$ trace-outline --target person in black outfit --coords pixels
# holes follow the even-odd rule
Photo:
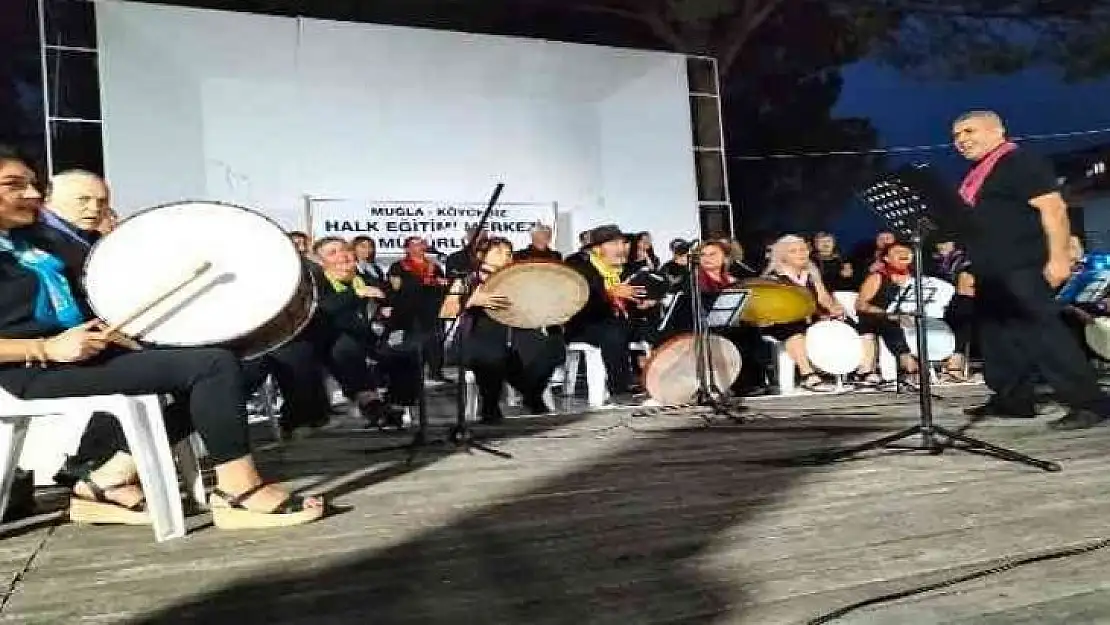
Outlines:
[[[531,244],[527,247],[514,253],[514,261],[552,261],[557,262],[562,261],[562,254],[550,247],[552,240],[552,230],[550,226],[539,224],[532,229],[531,236]]]
[[[400,412],[388,409],[378,391],[387,384],[375,369],[367,363],[371,359],[378,361],[381,367],[394,373],[389,377],[390,399],[398,405],[410,405],[416,402],[420,384],[418,363],[382,350],[383,339],[374,322],[381,320],[377,313],[386,305],[386,292],[381,288],[365,284],[359,275],[352,246],[341,238],[327,237],[315,241],[312,252],[319,258],[323,272],[317,282],[318,308],[314,326],[307,336],[317,350],[317,356],[332,374],[345,396],[356,406],[373,427],[383,421],[399,426]]]
[[[813,261],[817,268],[826,287],[832,291],[849,291],[854,289],[853,267],[842,255],[837,245],[836,238],[829,232],[818,232],[813,239]]]
[[[1098,424],[1107,417],[1107,399],[1098,386],[1096,373],[1064,325],[1053,291],[1069,277],[1071,270],[1068,249],[1070,229],[1067,207],[1058,190],[1057,179],[1050,164],[1032,152],[1007,141],[1004,126],[996,112],[976,111],[961,115],[953,124],[954,143],[963,157],[976,162],[960,186],[960,194],[968,206],[967,249],[975,270],[976,288],[975,310],[984,360],[986,382],[994,394],[986,404],[967,410],[969,416],[1033,417],[1035,413],[1033,375],[1038,369],[1070,412],[1050,425],[1057,429],[1085,428]]]
[[[388,278],[384,269],[376,262],[376,244],[373,238],[368,236],[357,236],[350,242],[355,255],[358,275],[368,286],[383,289],[388,289]]]
[[[406,256],[389,267],[388,274],[392,292],[391,299],[392,312],[388,325],[391,333],[400,332],[402,337],[401,350],[420,354],[432,380],[441,383],[445,382],[443,371],[445,333],[440,318],[440,309],[451,281],[446,277],[442,268],[427,255],[427,244],[421,237],[412,236],[405,241]]]
[[[620,277],[626,238],[617,225],[605,225],[590,231],[582,257],[568,260],[568,265],[582,274],[589,286],[588,302],[566,325],[567,342],[584,342],[600,348],[606,368],[610,392],[614,395],[625,394],[633,391],[629,350],[629,333],[628,308],[644,297],[647,290],[621,281]]]
[[[318,519],[325,513],[323,500],[298,498],[264,482],[256,470],[249,450],[242,374],[235,356],[223,349],[195,348],[155,349],[132,351],[117,346],[120,340],[110,335],[101,321],[89,317],[87,303],[77,298],[75,274],[49,249],[31,241],[27,235],[38,229],[42,200],[33,170],[12,150],[0,148],[0,338],[0,386],[18,398],[31,399],[125,394],[129,395],[172,394],[176,401],[163,412],[171,444],[185,439],[194,429],[200,434],[215,465],[217,485],[210,500],[215,526],[226,528],[299,524]],[[98,523],[149,523],[133,460],[122,437],[106,447],[100,458],[84,457],[70,506],[70,520]]]
[[[488,237],[488,232],[484,230],[479,232],[476,226],[472,226],[467,229],[463,248],[448,255],[444,261],[444,270],[447,277],[453,279],[464,277],[474,270],[477,263],[475,255],[477,251],[471,251],[472,256],[468,256],[468,247],[473,240],[477,239],[479,243]]]
[[[465,333],[462,358],[465,367],[474,372],[480,396],[480,418],[485,423],[497,423],[504,419],[499,405],[504,385],[506,381],[520,392],[525,409],[532,414],[544,414],[552,411],[543,398],[543,394],[553,373],[566,359],[565,345],[560,337],[541,329],[510,328],[494,320],[486,313],[487,309],[503,308],[513,304],[500,294],[486,291],[482,285],[495,273],[511,263],[513,256],[511,241],[498,237],[486,240],[479,247],[480,268],[468,278],[474,288],[459,329]]]

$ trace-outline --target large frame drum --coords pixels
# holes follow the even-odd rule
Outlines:
[[[110,325],[118,325],[208,262],[212,268],[121,328],[123,333],[156,346],[222,346],[246,359],[257,358],[291,340],[308,324],[316,308],[316,289],[307,264],[294,247],[286,232],[272,220],[248,208],[217,202],[189,201],[148,208],[123,220],[113,232],[94,245],[84,266],[84,284],[93,313]]]

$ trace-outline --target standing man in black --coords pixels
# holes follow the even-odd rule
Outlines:
[[[966,240],[977,282],[976,304],[987,383],[994,394],[986,404],[966,411],[972,417],[1032,418],[1035,414],[1033,375],[1038,369],[1070,411],[1049,426],[1055,429],[1076,429],[1094,426],[1107,418],[1107,400],[1098,386],[1096,374],[1063,322],[1053,293],[1071,274],[1068,247],[1070,228],[1068,213],[1051,164],[1035,154],[1007,140],[1001,117],[990,111],[973,111],[960,116],[953,124],[954,145],[965,158],[976,162],[959,188],[968,209],[969,224]]]

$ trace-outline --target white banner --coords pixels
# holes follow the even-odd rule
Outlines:
[[[486,203],[461,203],[426,201],[372,201],[311,199],[309,216],[313,238],[336,236],[350,239],[360,235],[374,238],[379,256],[402,256],[404,241],[411,236],[423,237],[434,250],[447,254],[464,249],[466,228],[477,225],[486,207]],[[535,225],[542,224],[555,228],[556,204],[520,203],[502,203],[494,208],[485,226],[490,235],[509,239],[517,250],[530,244],[530,232]]]

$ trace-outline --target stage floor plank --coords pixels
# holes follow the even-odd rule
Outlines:
[[[3,623],[241,623],[504,624],[801,623],[858,600],[928,584],[998,564],[1000,558],[1028,556],[1110,535],[1109,428],[1058,434],[1045,429],[1045,420],[979,423],[968,433],[1064,464],[1064,471],[1054,474],[977,455],[950,451],[940,456],[882,453],[830,466],[790,466],[782,458],[878,437],[914,422],[917,407],[912,396],[872,394],[752,401],[747,424],[686,414],[630,418],[628,410],[513,420],[490,432],[513,459],[428,449],[407,466],[402,452],[371,454],[366,451],[406,439],[360,430],[350,421],[288,446],[261,445],[260,457],[269,473],[306,492],[328,492],[345,511],[320,523],[288,530],[224,532],[212,528],[204,514],[189,519],[194,530],[184,539],[157,546],[147,528],[55,526],[11,528],[0,544],[0,571],[12,589],[0,615]],[[833,623],[901,623],[1110,623],[1110,549],[1064,559],[1036,563],[949,588],[859,610]],[[935,405],[939,422],[960,426],[959,409],[982,389],[952,389]],[[448,399],[434,400],[437,425],[450,415]]]

